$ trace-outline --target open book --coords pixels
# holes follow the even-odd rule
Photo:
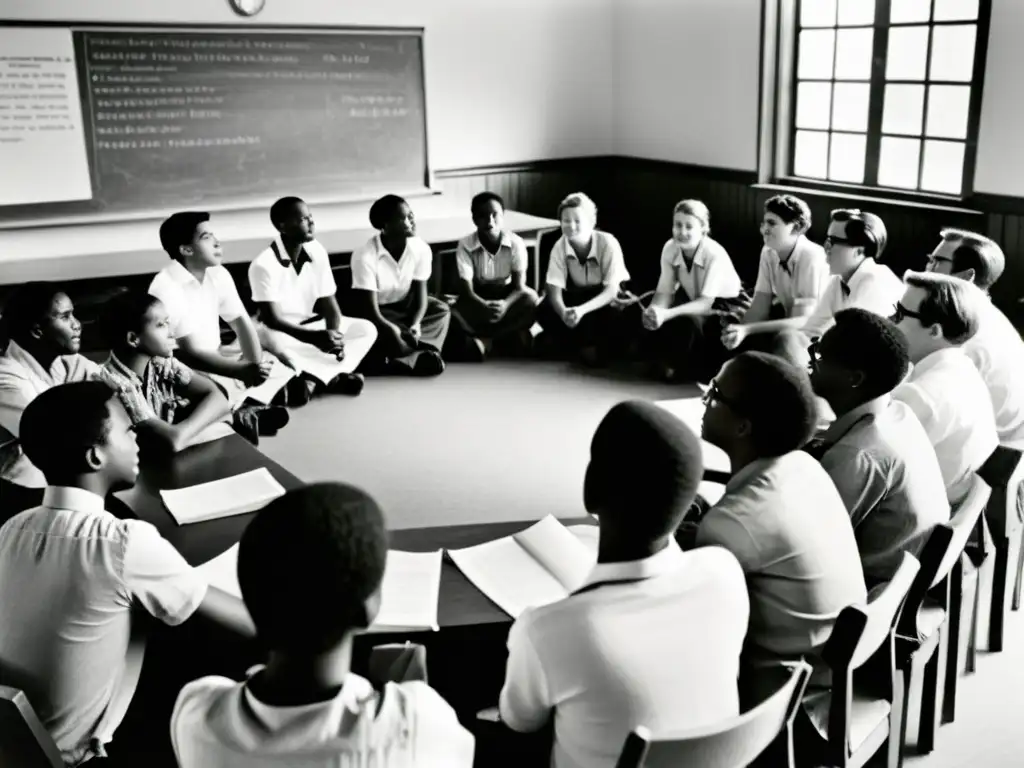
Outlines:
[[[498,606],[516,619],[526,608],[548,604],[566,597],[582,585],[596,561],[596,552],[551,515],[517,534],[476,546],[448,551],[449,556],[470,581]]]
[[[184,488],[171,490],[161,490],[160,494],[164,504],[178,525],[200,522],[251,512],[285,493],[285,489],[277,482],[266,468],[262,467],[242,474]]]

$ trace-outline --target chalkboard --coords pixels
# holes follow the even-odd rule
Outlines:
[[[215,208],[250,207],[292,193],[314,201],[373,197],[385,190],[405,192],[430,186],[426,133],[422,30],[111,27],[74,26],[62,28],[70,35],[82,127],[79,141],[89,167],[78,199],[33,200],[27,204],[0,204],[0,221],[6,223],[59,218],[129,218],[140,213],[161,213],[186,206]],[[42,60],[42,64],[24,63],[20,80],[7,81],[29,93],[33,84],[50,83],[45,56],[21,58]],[[52,183],[59,190],[62,182],[60,168],[53,168]],[[0,89],[0,120],[12,112],[2,112],[5,92]],[[0,30],[10,36],[19,30],[6,24]]]

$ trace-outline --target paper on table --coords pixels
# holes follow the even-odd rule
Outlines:
[[[705,408],[701,398],[683,398],[672,400],[659,401],[655,404],[671,413],[683,422],[697,435],[701,435],[701,424]],[[701,442],[705,469],[729,473],[731,469],[731,462],[727,455],[719,448],[703,440]]]
[[[179,525],[205,521],[250,512],[259,508],[268,502],[284,494],[285,490],[264,467],[234,476],[180,489],[159,491],[164,503],[172,516]]]
[[[532,526],[512,536],[534,559],[548,570],[569,593],[581,586],[595,563],[595,556],[562,523],[552,516],[548,515]]]
[[[442,549],[433,552],[413,553],[389,549],[381,591],[381,609],[369,632],[389,632],[416,631],[425,629],[438,630],[438,608],[442,563]]]
[[[268,378],[262,383],[246,390],[242,393],[241,400],[250,399],[263,405],[268,405],[274,397],[287,382],[296,375],[296,371],[279,362],[275,361]]]
[[[235,544],[219,556],[196,567],[196,571],[200,573],[206,580],[210,587],[214,587],[227,594],[241,599],[241,592],[237,574],[238,544]]]

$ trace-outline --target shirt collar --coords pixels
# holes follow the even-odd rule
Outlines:
[[[733,492],[743,485],[751,478],[755,475],[765,470],[782,457],[766,457],[752,461],[731,476],[726,485],[726,492],[729,493]]]
[[[290,724],[294,724],[298,727],[308,727],[312,715],[318,712],[327,712],[339,706],[354,714],[359,714],[364,710],[368,701],[375,696],[374,686],[366,679],[352,672],[347,675],[337,696],[326,701],[305,705],[281,707],[268,705],[256,698],[250,691],[248,680],[265,667],[260,665],[249,670],[246,683],[241,687],[246,706],[256,715],[257,719],[271,731],[278,731]]]
[[[279,264],[284,267],[292,267],[293,263],[284,245],[280,233],[275,237],[272,249]],[[301,272],[303,266],[312,260],[303,243],[294,262],[294,267],[297,272]]]
[[[478,232],[474,232],[468,244],[468,250],[473,251],[479,250],[481,249],[486,250],[480,240]],[[505,247],[511,248],[511,240],[507,230],[502,230],[500,234],[498,248]]]
[[[60,486],[48,486],[44,492],[42,506],[54,509],[63,509],[86,513],[99,513],[105,511],[105,501],[103,497],[81,488]]]
[[[194,274],[189,271],[182,263],[176,260],[172,260],[171,264],[167,268],[167,274],[175,283],[183,285],[192,282],[200,285],[201,281],[196,278]]]
[[[779,266],[787,275],[792,276],[792,268],[799,259],[800,254],[807,241],[803,234],[799,235],[795,244],[788,257],[784,261],[776,250],[771,249]]]
[[[882,414],[889,406],[891,402],[891,395],[888,393],[868,401],[854,408],[834,421],[824,433],[823,438],[828,444],[833,444],[839,441],[845,434],[849,432],[860,419],[869,415],[876,417]]]
[[[598,261],[597,249],[598,247],[598,239],[597,232],[593,231],[591,238],[591,247],[586,257],[583,261]],[[568,238],[563,235],[566,258],[572,258],[581,261],[577,255]]]
[[[692,264],[704,268],[706,265],[705,247],[706,236],[701,238],[696,250],[693,255]],[[682,246],[675,242],[676,250],[676,254],[673,263],[676,266],[685,266],[686,264]]]
[[[964,355],[963,351],[958,347],[948,347],[948,348],[936,350],[928,355],[917,363],[913,365],[910,374],[907,378],[912,380],[918,377],[922,374],[928,371],[953,362],[960,355]]]
[[[652,578],[669,572],[678,567],[682,560],[683,554],[674,537],[669,537],[668,543],[662,550],[648,557],[633,561],[610,563],[597,563],[593,568],[582,586],[601,582],[613,582]]]
[[[143,386],[143,380],[137,375],[135,371],[119,360],[115,353],[111,352],[108,359],[107,364],[119,375],[128,379],[135,384],[139,386]]]
[[[860,283],[869,278],[875,269],[876,263],[874,259],[870,257],[866,257],[858,267],[848,281],[843,282],[840,278],[841,287],[844,287],[844,294],[849,295]]]
[[[30,370],[35,376],[52,385],[53,381],[52,371],[45,371],[37,359],[14,340],[10,338],[4,356],[10,360]],[[54,360],[55,366],[60,356]]]

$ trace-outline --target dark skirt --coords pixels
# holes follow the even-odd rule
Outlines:
[[[398,355],[389,346],[388,334],[380,334],[374,346],[364,360],[359,370],[367,373],[398,372],[404,369],[411,371],[415,368],[420,356],[426,353],[440,354],[449,330],[451,315],[449,306],[444,302],[431,296],[427,297],[426,311],[421,322],[421,336],[417,339],[409,333],[414,311],[414,295],[411,291],[402,301],[379,306],[381,315],[402,330],[405,342],[414,349],[410,354]]]
[[[623,350],[625,341],[623,312],[609,305],[589,313],[582,318],[575,328],[569,328],[556,313],[547,296],[537,309],[537,320],[555,349],[563,353],[572,354],[584,348],[594,348],[610,358]],[[600,294],[605,289],[603,285],[584,288],[569,288],[562,290],[563,302],[567,308],[581,305]]]
[[[527,287],[507,308],[505,313],[499,320],[494,321],[484,307],[475,302],[460,298],[452,308],[452,316],[457,329],[470,337],[490,339],[495,339],[530,329],[535,321],[539,299],[535,291]],[[509,284],[505,285],[481,285],[473,287],[476,294],[486,301],[505,300],[514,288]]]

